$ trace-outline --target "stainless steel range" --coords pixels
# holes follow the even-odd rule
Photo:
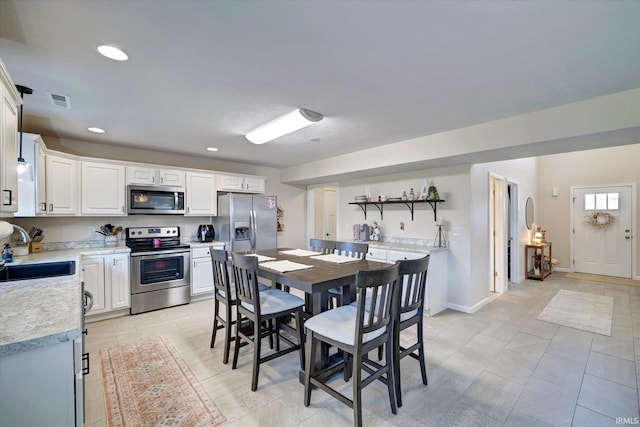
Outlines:
[[[131,305],[130,314],[136,314],[178,305],[190,303],[191,298],[189,274],[190,252],[190,246],[180,242],[180,228],[176,226],[169,227],[137,227],[127,228],[125,243],[131,250]]]

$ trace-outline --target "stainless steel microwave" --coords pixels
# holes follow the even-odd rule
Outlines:
[[[185,214],[185,204],[184,190],[177,187],[144,186],[138,185],[129,185],[127,188],[127,214]]]

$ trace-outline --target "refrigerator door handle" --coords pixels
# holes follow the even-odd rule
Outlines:
[[[250,220],[251,240],[250,238],[251,245],[251,249],[252,253],[256,253],[256,238],[257,230],[256,219],[256,215],[255,210],[250,210]]]

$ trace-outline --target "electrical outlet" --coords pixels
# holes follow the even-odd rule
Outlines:
[[[92,226],[90,226],[89,229],[89,234],[91,237],[95,237],[95,234],[96,228]]]
[[[452,232],[453,236],[460,236],[462,234],[462,230],[461,227],[453,227]]]

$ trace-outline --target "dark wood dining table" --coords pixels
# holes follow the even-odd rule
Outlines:
[[[306,312],[307,317],[326,311],[328,307],[328,290],[337,287],[343,287],[343,301],[348,303],[355,299],[355,275],[360,270],[378,269],[390,266],[386,263],[357,259],[344,263],[337,263],[316,259],[312,256],[298,256],[283,254],[282,251],[291,250],[288,248],[256,251],[257,254],[269,257],[276,261],[284,260],[312,266],[312,268],[301,270],[285,272],[280,272],[264,267],[259,263],[258,275],[271,281],[278,287],[283,285],[305,292]],[[321,369],[330,363],[329,347],[323,344],[316,355],[306,355],[313,357],[315,361],[314,365],[316,369]],[[301,371],[299,380],[303,380],[303,372]]]
[[[282,273],[259,265],[258,276],[271,280],[274,284],[287,286],[304,292],[307,303],[306,310],[308,315],[314,315],[326,310],[328,306],[328,290],[332,288],[343,287],[344,297],[347,303],[353,300],[356,290],[349,286],[355,284],[355,277],[358,270],[364,270],[384,268],[390,264],[380,262],[356,259],[350,262],[342,263],[337,263],[316,259],[312,256],[298,256],[283,254],[282,251],[291,250],[287,248],[276,249],[257,251],[257,254],[273,258],[273,261],[286,260],[312,266],[312,268]]]

